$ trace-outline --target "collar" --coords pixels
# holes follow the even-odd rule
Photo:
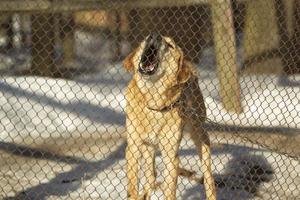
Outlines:
[[[161,109],[158,109],[147,107],[149,110],[160,112],[166,112],[171,110],[175,108],[179,105],[181,97],[181,94],[176,100],[169,105],[166,106]]]
[[[160,112],[166,112],[171,110],[177,107],[178,106],[179,106],[180,101],[182,97],[182,92],[177,99],[169,105],[166,106],[161,109],[157,109],[153,108],[147,106],[148,109],[153,111]],[[180,85],[176,85],[183,88],[187,86],[191,79],[190,77],[189,80],[185,83]]]

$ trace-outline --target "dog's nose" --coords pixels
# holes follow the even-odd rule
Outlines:
[[[148,36],[152,39],[150,40],[156,41],[161,39],[161,35],[157,32],[153,32]]]
[[[162,40],[162,36],[157,32],[154,32],[150,33],[148,40],[148,43],[153,45],[160,44],[161,40]]]

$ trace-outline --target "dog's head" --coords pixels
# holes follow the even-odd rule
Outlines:
[[[192,72],[191,71],[190,63],[184,60],[183,53],[180,47],[177,46],[175,42],[171,38],[162,36],[157,33],[151,33],[143,42],[130,54],[126,57],[123,64],[125,68],[129,71],[133,71],[138,77],[148,81],[155,82],[166,78],[174,82],[174,78],[177,83],[182,83],[186,82],[189,78]]]

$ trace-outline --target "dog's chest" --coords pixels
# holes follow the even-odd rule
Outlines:
[[[145,132],[142,134],[142,138],[143,142],[149,145],[153,145],[155,146],[159,145],[159,137],[162,129],[165,124],[164,119],[164,115],[161,113],[149,113],[149,114],[146,121],[144,121]]]

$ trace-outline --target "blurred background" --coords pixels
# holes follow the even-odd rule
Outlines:
[[[172,37],[183,50],[187,59],[193,62],[199,71],[199,83],[204,95],[209,120],[206,125],[212,141],[213,153],[213,169],[220,199],[297,199],[300,195],[300,166],[299,162],[300,122],[300,1],[295,0],[84,0],[0,0],[0,169],[0,198],[8,199],[126,199],[126,184],[124,152],[126,132],[124,126],[125,121],[124,108],[126,104],[123,94],[131,75],[122,68],[122,61],[150,32],[157,31],[164,35]],[[203,186],[184,178],[179,178],[178,199],[204,199]],[[198,157],[187,135],[183,140],[180,155],[182,165],[201,174],[197,166]],[[152,199],[161,199],[157,190]],[[160,157],[157,156],[159,169],[161,169]]]

